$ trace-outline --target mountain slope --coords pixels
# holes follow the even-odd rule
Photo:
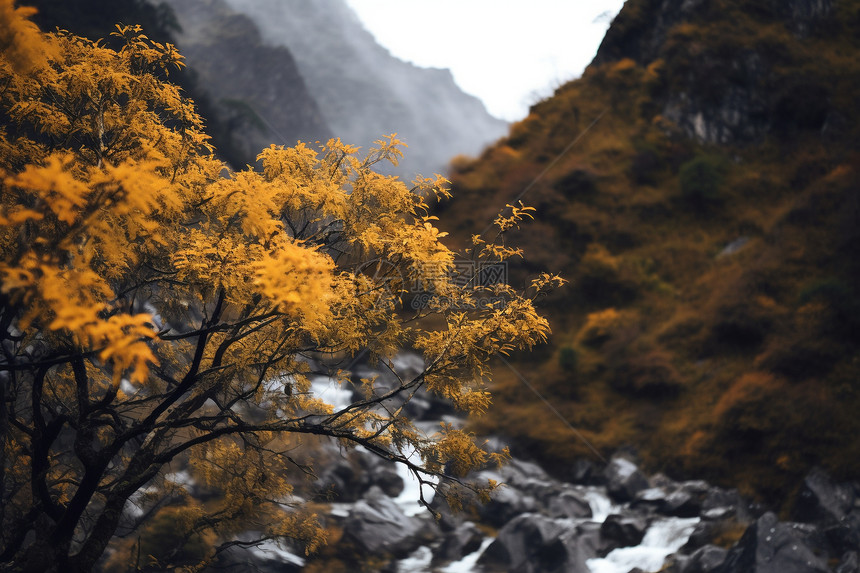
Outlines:
[[[453,155],[479,153],[485,145],[503,135],[508,124],[489,115],[479,100],[462,92],[455,84],[449,70],[420,68],[395,58],[367,32],[343,0],[225,0],[233,9],[248,16],[258,25],[265,41],[271,45],[286,46],[294,56],[299,69],[334,133],[346,142],[367,147],[382,135],[396,132],[409,146],[400,172],[411,179],[416,170],[427,176],[432,171],[442,172]]]
[[[262,149],[273,143],[290,146],[299,141],[325,141],[332,136],[332,131],[324,120],[313,96],[309,91],[289,50],[264,43],[257,27],[248,17],[236,12],[223,0],[169,0],[168,4],[174,11],[181,29],[178,45],[188,64],[214,104],[213,112],[227,125],[232,138],[231,143],[239,165],[251,162]]]
[[[604,454],[624,445],[635,447],[649,467],[681,477],[705,477],[780,505],[810,467],[821,464],[845,479],[860,471],[857,410],[860,405],[860,257],[860,120],[856,99],[860,91],[860,2],[795,1],[777,4],[735,0],[628,0],[582,79],[564,85],[476,161],[458,161],[452,174],[455,200],[438,208],[444,227],[475,230],[489,223],[498,208],[519,198],[537,208],[536,221],[510,237],[525,248],[527,263],[511,269],[512,281],[522,280],[524,270],[561,272],[572,284],[544,302],[553,317],[554,348],[518,359],[517,366],[567,420]],[[496,404],[475,430],[506,434],[520,451],[537,456],[563,474],[590,450],[525,387],[514,373],[500,365],[496,375]],[[462,247],[468,239],[465,231],[452,234]]]

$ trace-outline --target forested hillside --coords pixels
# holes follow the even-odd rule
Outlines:
[[[525,248],[529,261],[511,272],[553,270],[572,282],[545,302],[553,310],[553,349],[518,357],[518,369],[604,454],[631,445],[650,469],[740,486],[742,490],[779,506],[809,468],[820,464],[842,478],[857,475],[860,392],[860,257],[860,109],[856,106],[860,85],[860,1],[790,2],[629,0],[613,23],[596,58],[583,77],[560,88],[477,160],[457,159],[452,177],[454,201],[438,208],[444,226],[466,230],[485,227],[497,207],[520,199],[537,208],[535,224],[509,238]],[[516,451],[532,453],[564,476],[577,458],[592,455],[587,446],[553,416],[513,373],[500,365],[494,407],[476,428],[512,438]]]

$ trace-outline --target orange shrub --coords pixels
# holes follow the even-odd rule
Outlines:
[[[780,428],[785,421],[784,416],[779,412],[781,401],[777,398],[784,397],[785,382],[770,373],[757,371],[742,375],[722,396],[714,409],[717,425],[729,433],[764,432]]]
[[[591,313],[586,317],[586,322],[577,335],[576,339],[577,343],[587,346],[598,347],[610,339],[617,330],[625,324],[624,315],[614,308],[608,308],[601,311]]]

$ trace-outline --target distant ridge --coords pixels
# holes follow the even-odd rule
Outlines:
[[[483,147],[506,133],[507,123],[490,115],[478,99],[463,92],[454,82],[449,70],[420,68],[395,58],[364,29],[357,17],[343,0],[225,0],[233,9],[248,16],[258,25],[265,43],[288,48],[331,130],[346,142],[366,147],[384,134],[395,132],[409,147],[399,173],[411,178],[416,170],[425,175],[444,171],[451,158],[460,154],[477,155]]]

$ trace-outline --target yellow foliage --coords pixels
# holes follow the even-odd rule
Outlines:
[[[373,171],[380,161],[398,162],[403,144],[392,133],[365,154],[335,138],[317,151],[302,143],[292,148],[272,146],[259,154],[262,170],[231,171],[214,157],[194,106],[165,77],[183,62],[174,47],[149,40],[138,26],[118,26],[119,52],[64,32],[42,35],[24,19],[29,12],[0,2],[0,114],[9,119],[9,129],[0,133],[0,324],[2,399],[15,423],[4,427],[3,487],[2,540],[31,535],[39,523],[35,546],[12,551],[14,560],[77,560],[79,570],[91,569],[116,527],[121,510],[131,498],[155,515],[137,545],[119,542],[111,567],[141,549],[141,564],[199,570],[214,553],[214,545],[246,530],[281,541],[295,539],[314,551],[325,539],[317,518],[291,497],[296,481],[313,470],[292,458],[296,436],[324,436],[346,446],[360,446],[405,466],[455,500],[464,488],[484,498],[497,484],[461,484],[444,473],[447,465],[460,475],[506,455],[486,453],[470,434],[447,427],[428,440],[399,409],[391,412],[389,398],[427,388],[468,413],[482,413],[490,406],[488,359],[545,342],[550,325],[534,308],[535,297],[563,281],[546,273],[533,282],[531,298],[507,285],[462,284],[453,272],[457,254],[444,245],[427,201],[448,197],[445,178],[416,177],[411,189],[398,179]],[[392,389],[367,388],[364,398],[338,409],[313,392],[308,357],[349,377],[345,369],[363,352],[386,362],[405,346],[424,352],[425,370]],[[168,463],[187,463],[197,485],[219,493],[204,505],[186,502],[159,510],[160,503],[183,489],[162,472]],[[503,236],[535,211],[519,204],[497,219],[497,237],[480,241],[479,262],[497,262],[520,251],[504,244]],[[404,295],[428,294],[427,305],[405,314]],[[175,545],[172,553],[157,542],[166,535]]]
[[[36,9],[29,7],[15,7],[15,0],[0,0],[0,55],[0,65],[8,64],[18,73],[27,73],[46,64],[46,59],[54,50],[50,43],[40,32],[37,26],[27,19],[36,13]]]
[[[620,312],[614,308],[608,308],[601,311],[588,314],[585,323],[580,330],[576,338],[577,343],[589,346],[598,346],[609,339],[616,330],[625,323],[625,316]]]

